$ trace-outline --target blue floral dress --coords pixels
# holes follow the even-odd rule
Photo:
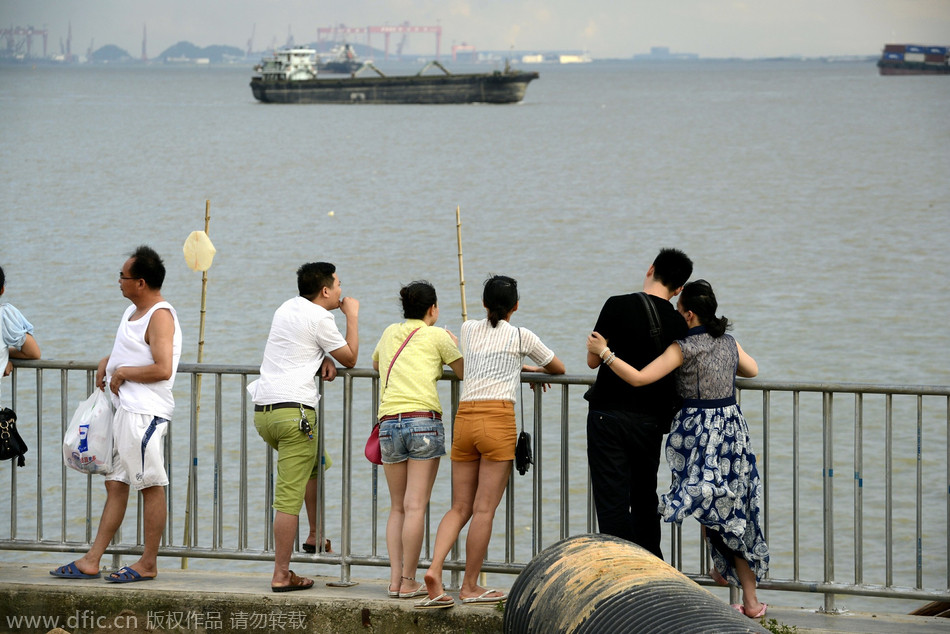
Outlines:
[[[678,341],[685,360],[676,375],[677,391],[684,400],[682,408],[676,415],[666,443],[665,454],[672,473],[670,491],[661,497],[659,512],[666,522],[681,523],[687,516],[693,516],[704,526],[716,570],[732,584],[740,585],[734,566],[734,556],[741,556],[747,561],[758,581],[768,572],[769,552],[762,530],[762,486],[746,422],[735,399],[735,379],[738,362],[738,346],[729,334],[714,338],[701,326],[690,329],[685,339]]]

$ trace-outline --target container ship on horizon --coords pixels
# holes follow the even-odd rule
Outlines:
[[[950,75],[950,63],[948,63],[949,46],[931,46],[907,44],[886,44],[877,65],[881,75]]]

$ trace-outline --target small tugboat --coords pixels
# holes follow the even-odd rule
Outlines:
[[[886,44],[877,65],[881,75],[950,75],[950,46],[932,46],[908,44]]]
[[[351,74],[356,72],[362,65],[357,56],[353,48],[350,44],[341,44],[332,48],[329,54],[326,58],[320,57],[317,63],[317,71],[334,74]]]
[[[505,71],[471,74],[453,74],[437,61],[431,62],[415,75],[401,76],[387,76],[370,62],[364,62],[359,70],[344,78],[317,78],[316,51],[308,48],[292,48],[277,51],[255,68],[256,72],[250,83],[254,97],[261,102],[310,104],[321,103],[430,104],[491,103],[517,103],[523,99],[528,83],[539,77],[538,73],[513,71],[506,63]],[[431,66],[440,69],[444,74],[424,74]],[[366,70],[373,70],[377,76],[361,77],[357,75]]]

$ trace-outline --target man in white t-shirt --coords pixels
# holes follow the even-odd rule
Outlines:
[[[297,272],[298,296],[285,301],[275,312],[265,348],[259,379],[247,386],[255,406],[254,422],[259,435],[278,452],[277,473],[274,496],[274,519],[275,563],[271,586],[274,593],[312,588],[314,580],[298,576],[288,568],[298,525],[298,519],[308,482],[318,476],[320,469],[316,456],[317,442],[312,434],[317,424],[315,410],[319,396],[315,382],[317,372],[327,377],[334,365],[331,357],[346,367],[355,367],[358,355],[358,301],[350,296],[343,299],[341,285],[333,264],[318,262],[302,265]],[[330,311],[340,308],[346,319],[346,336],[341,334]]]
[[[169,480],[165,469],[163,441],[174,411],[173,386],[182,349],[182,334],[175,310],[162,296],[161,290],[165,275],[165,267],[159,255],[149,247],[140,245],[124,264],[119,275],[119,289],[132,303],[122,316],[111,354],[100,361],[96,376],[96,387],[110,390],[115,410],[113,425],[113,471],[105,477],[107,497],[95,539],[89,551],[80,559],[50,571],[52,575],[63,578],[82,579],[99,577],[100,559],[123,521],[131,488],[142,492],[143,501],[144,549],[140,560],[110,574],[106,580],[115,583],[146,581],[157,577],[157,555],[166,520],[167,511],[165,490]]]

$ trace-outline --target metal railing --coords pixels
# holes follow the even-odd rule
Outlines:
[[[759,588],[823,594],[825,611],[835,612],[835,594],[949,601],[950,590],[950,387],[778,382],[739,380],[740,402],[750,426],[764,484],[764,529],[773,564]],[[159,555],[166,557],[262,561],[273,559],[272,510],[274,452],[257,437],[246,387],[258,367],[181,363],[176,386],[176,417],[166,438],[168,520]],[[0,464],[0,508],[9,508],[9,529],[0,529],[0,550],[84,552],[91,541],[104,496],[94,477],[71,472],[62,463],[61,440],[73,409],[92,389],[95,363],[16,360],[11,390],[4,398],[19,413],[19,430],[30,448],[26,469]],[[524,384],[552,383],[550,390],[523,390],[526,428],[532,429],[535,463],[527,478],[513,474],[483,569],[490,573],[518,574],[533,556],[559,539],[597,530],[586,462],[586,402],[581,398],[594,376],[524,374]],[[362,458],[362,444],[375,419],[379,385],[375,370],[343,369],[335,383],[320,383],[318,452],[337,462],[321,479],[317,505],[317,554],[295,553],[294,561],[328,564],[339,568],[339,585],[350,585],[352,567],[388,566],[384,536],[388,499],[381,471]],[[709,556],[695,523],[670,527],[667,560],[698,582],[708,583]],[[451,478],[443,471],[432,494],[422,564],[431,553],[430,539],[451,498]],[[440,385],[447,431],[459,400],[459,381],[448,371]],[[143,535],[140,503],[134,540],[118,534],[108,552],[115,557],[140,552]],[[450,587],[457,587],[465,561],[457,545],[444,565],[451,573]],[[212,413],[202,411],[199,375],[211,380]],[[321,545],[338,524],[339,549],[327,553]],[[664,459],[660,468],[660,483],[670,477]]]

